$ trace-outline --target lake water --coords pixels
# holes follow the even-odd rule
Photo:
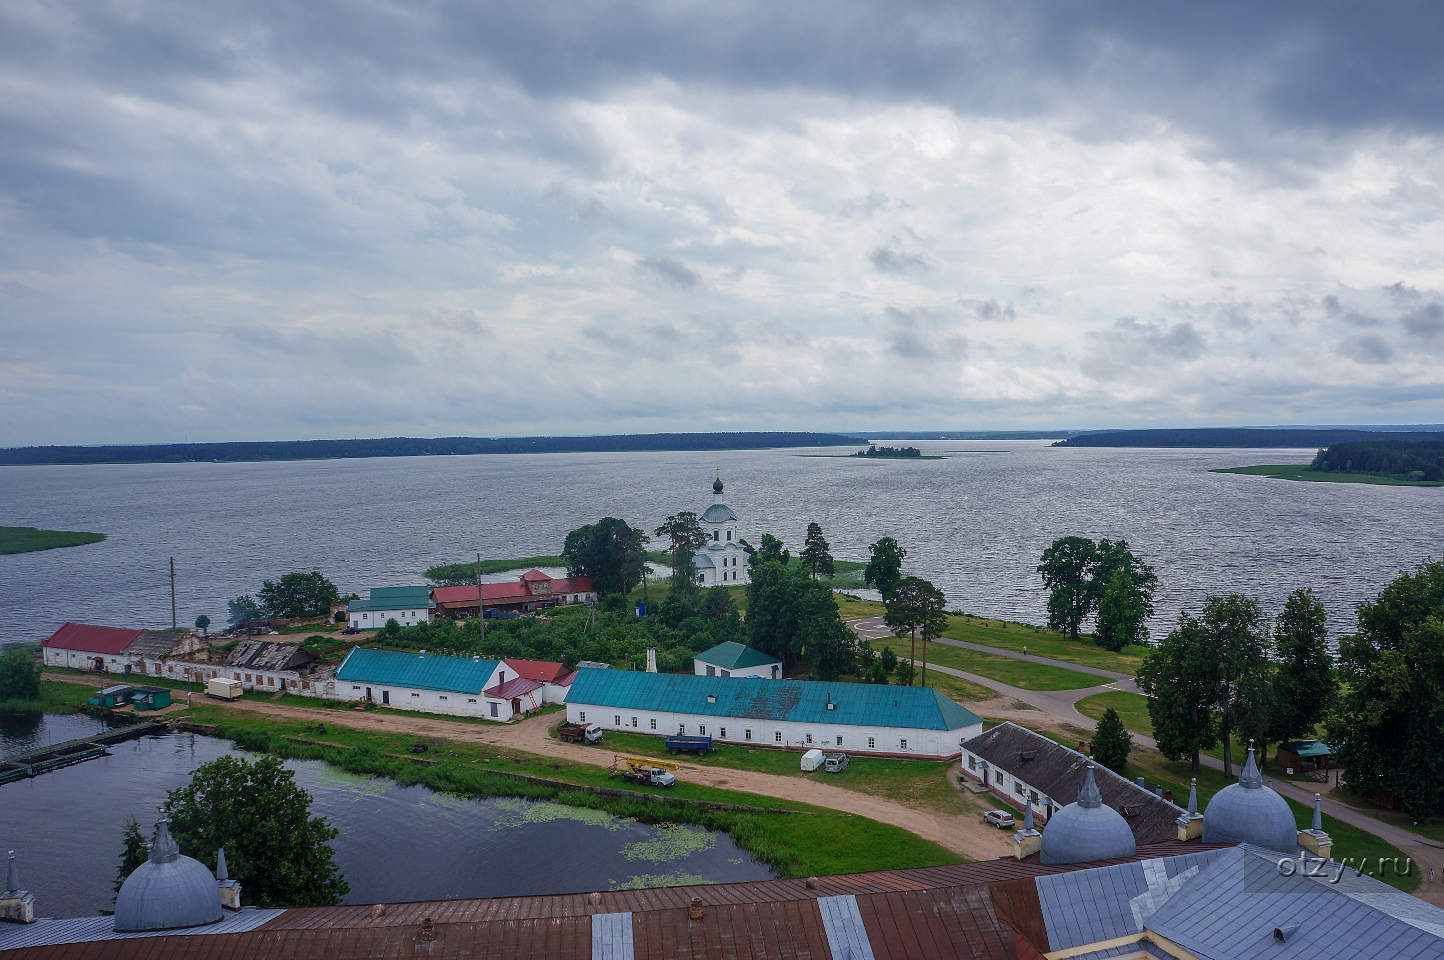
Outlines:
[[[503,798],[470,800],[347,773],[319,761],[285,761],[314,800],[313,812],[327,817],[340,831],[333,843],[337,862],[351,886],[348,903],[582,892],[666,883],[729,882],[771,878],[771,869],[750,859],[727,835],[692,827],[663,828],[564,805]],[[22,883],[36,895],[38,912],[45,916],[82,916],[111,906],[124,822],[133,813],[149,837],[165,791],[186,785],[194,767],[235,750],[228,741],[193,734],[174,733],[119,743],[108,756],[0,787],[0,852],[15,849]],[[20,717],[0,714],[0,755],[96,732],[102,723],[85,715]]]
[[[1440,489],[1294,482],[1208,472],[1210,467],[1308,461],[1314,450],[1216,450],[1053,448],[1044,441],[948,441],[916,444],[948,460],[898,461],[799,456],[847,450],[597,453],[211,464],[0,467],[0,523],[107,532],[109,540],[90,546],[0,557],[0,639],[40,640],[66,620],[137,626],[169,626],[171,613],[167,560],[176,558],[179,621],[187,625],[203,612],[220,625],[227,600],[287,571],[320,569],[345,593],[382,585],[422,582],[421,571],[437,562],[557,553],[568,529],[610,514],[650,530],[669,514],[710,504],[713,470],[720,470],[745,538],[771,531],[797,550],[810,520],[821,523],[837,558],[866,560],[868,543],[892,535],[909,550],[908,568],[940,585],[952,606],[988,616],[1042,622],[1046,601],[1034,569],[1041,551],[1058,536],[1125,537],[1160,573],[1155,632],[1211,592],[1243,591],[1258,596],[1273,611],[1293,588],[1312,585],[1328,607],[1334,632],[1350,627],[1354,605],[1444,545],[1444,492]]]

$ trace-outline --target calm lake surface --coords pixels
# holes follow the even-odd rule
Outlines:
[[[1336,633],[1351,626],[1354,605],[1424,558],[1444,552],[1444,490],[1425,488],[1290,482],[1207,472],[1211,467],[1308,461],[1314,450],[1201,450],[1053,448],[1045,441],[948,441],[915,444],[949,459],[912,462],[802,456],[848,449],[441,457],[261,463],[0,467],[0,523],[107,533],[101,544],[0,557],[0,640],[41,640],[66,620],[132,626],[170,625],[168,557],[176,557],[180,623],[205,613],[219,626],[226,617],[225,601],[289,571],[320,569],[345,593],[378,585],[422,583],[421,571],[436,562],[557,553],[568,529],[610,514],[651,531],[669,513],[706,508],[714,470],[720,470],[746,538],[771,531],[797,550],[810,520],[821,523],[837,558],[866,560],[868,543],[892,535],[909,550],[908,568],[940,585],[953,606],[988,616],[1043,622],[1046,601],[1034,569],[1041,551],[1057,536],[1125,537],[1160,573],[1156,632],[1211,592],[1243,591],[1258,596],[1272,613],[1296,587],[1312,586],[1328,607]]]
[[[313,796],[313,812],[327,817],[341,831],[333,843],[337,862],[351,886],[348,903],[580,892],[665,883],[728,882],[771,878],[773,872],[741,851],[727,835],[692,827],[664,828],[561,805],[503,798],[470,800],[347,773],[319,761],[285,761],[299,784]],[[174,733],[117,744],[112,755],[0,787],[0,851],[15,849],[22,883],[37,896],[37,911],[43,916],[83,916],[110,907],[125,818],[134,814],[148,837],[166,791],[186,784],[194,767],[235,750],[231,742],[193,734]],[[0,755],[93,733],[104,725],[85,715],[19,717],[0,714]]]

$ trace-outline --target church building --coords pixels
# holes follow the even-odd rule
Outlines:
[[[714,502],[701,514],[700,521],[707,538],[707,544],[696,554],[695,563],[700,585],[704,587],[723,585],[745,584],[749,582],[749,571],[746,551],[741,544],[737,530],[738,516],[721,501],[724,486],[719,474],[713,484]]]

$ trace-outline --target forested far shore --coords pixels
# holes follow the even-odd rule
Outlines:
[[[474,437],[348,439],[83,446],[43,446],[0,448],[0,465],[219,462],[493,454],[588,452],[687,451],[818,446],[853,446],[867,441],[856,437],[824,433],[768,431],[762,432],[671,433],[594,436],[492,438]]]
[[[1444,434],[1431,439],[1421,440],[1391,437],[1335,443],[1317,453],[1310,467],[1312,471],[1375,474],[1400,480],[1433,482],[1444,481]]]
[[[1379,428],[1374,430],[1349,428],[1196,428],[1117,430],[1086,433],[1055,442],[1052,446],[1123,447],[1239,447],[1252,448],[1275,447],[1293,448],[1322,447],[1349,441],[1444,440],[1444,426],[1430,424],[1414,429]]]

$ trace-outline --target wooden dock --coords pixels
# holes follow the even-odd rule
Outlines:
[[[19,753],[0,759],[0,784],[27,778],[108,754],[111,745],[166,728],[165,723],[151,721],[109,730],[90,737],[76,739]]]

